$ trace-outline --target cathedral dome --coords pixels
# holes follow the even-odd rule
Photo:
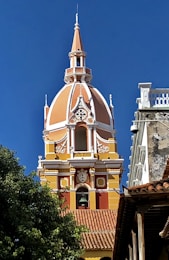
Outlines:
[[[92,74],[90,69],[86,67],[86,53],[84,52],[81,38],[80,34],[80,30],[78,22],[78,14],[76,18],[73,41],[71,51],[69,54],[70,62],[70,67],[65,70],[65,74],[64,78],[65,84],[61,89],[56,95],[52,102],[50,108],[45,104],[45,124],[44,135],[46,140],[53,141],[57,143],[62,141],[66,138],[74,138],[67,132],[69,131],[70,133],[72,128],[77,128],[77,125],[82,128],[91,129],[93,137],[91,138],[91,143],[95,142],[92,139],[96,139],[96,135],[102,139],[107,140],[114,137],[113,114],[113,106],[110,98],[110,107],[102,95],[96,88],[92,86],[90,82],[92,78]]]
[[[98,90],[90,85],[90,86],[85,83],[75,82],[77,83],[66,84],[59,92],[55,97],[50,107],[49,111],[46,125],[46,129],[50,130],[55,129],[62,124],[67,124],[74,121],[71,121],[74,113],[76,118],[76,110],[78,110],[79,105],[78,103],[83,100],[83,104],[81,104],[81,108],[83,108],[87,113],[85,119],[85,121],[92,123],[96,122],[101,123],[108,125],[112,125],[112,118],[109,107],[108,107],[107,103],[104,98]]]

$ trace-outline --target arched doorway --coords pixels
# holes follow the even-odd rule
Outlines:
[[[75,129],[75,150],[78,151],[87,151],[87,131],[86,127],[82,126],[78,126],[78,124]]]
[[[85,187],[81,187],[77,189],[76,194],[76,207],[77,209],[84,208],[88,208],[88,198],[89,200],[88,196],[89,198],[88,189]]]

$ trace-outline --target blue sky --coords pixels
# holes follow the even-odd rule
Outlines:
[[[73,0],[0,0],[0,79],[1,99],[0,106],[1,110],[0,143],[17,152],[21,164],[26,166],[26,173],[36,170],[38,155],[44,154],[44,147],[42,137],[44,96],[48,93],[48,104],[63,85],[64,70],[69,66],[68,53],[71,49],[77,1]],[[123,183],[125,182],[128,169],[131,141],[130,126],[134,117],[134,112],[137,108],[136,99],[139,95],[138,82],[152,82],[154,87],[169,87],[169,0],[162,0],[127,0],[108,0],[104,1],[92,0],[78,0],[79,20],[84,48],[87,53],[87,66],[93,70],[93,79],[92,84],[97,87],[108,101],[109,94],[113,94],[113,102],[115,109],[115,125],[118,144],[118,152],[125,159]]]

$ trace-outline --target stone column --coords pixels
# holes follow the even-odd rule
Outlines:
[[[93,135],[94,139],[93,137],[94,141],[94,145],[93,143],[94,147],[94,153],[97,153],[97,144],[96,133],[96,129],[95,127],[93,131]]]
[[[138,212],[137,214],[137,218],[138,232],[138,246],[139,256],[139,260],[145,260],[145,246],[144,231],[144,217],[143,213]]]
[[[88,149],[91,153],[92,151],[92,137],[91,132],[92,130],[90,126],[88,128]]]
[[[73,127],[75,126],[71,127],[71,147],[74,152],[75,148],[75,127]]]
[[[132,229],[132,237],[133,251],[133,260],[137,260],[137,239],[136,234]]]
[[[74,181],[76,169],[72,167],[71,169],[70,167],[70,209],[72,210],[76,209],[76,198],[75,183],[75,179]]]
[[[67,152],[69,155],[70,151],[70,130],[71,129],[67,128]]]
[[[140,89],[140,95],[141,97],[137,99],[138,107],[139,109],[148,108],[150,107],[149,93],[151,88],[151,84],[152,86],[151,82],[146,82],[148,83],[139,83],[138,86]]]
[[[128,247],[129,251],[129,260],[133,260],[133,251],[131,245],[129,243]]]

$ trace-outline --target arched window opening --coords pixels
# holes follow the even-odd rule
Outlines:
[[[89,198],[88,189],[85,187],[81,187],[77,189],[76,194],[76,207],[77,209],[84,208],[88,208],[88,196]]]
[[[80,57],[77,57],[77,66],[80,66]]]
[[[87,133],[86,128],[82,126],[78,126],[75,130],[75,150],[78,151],[87,151]]]

